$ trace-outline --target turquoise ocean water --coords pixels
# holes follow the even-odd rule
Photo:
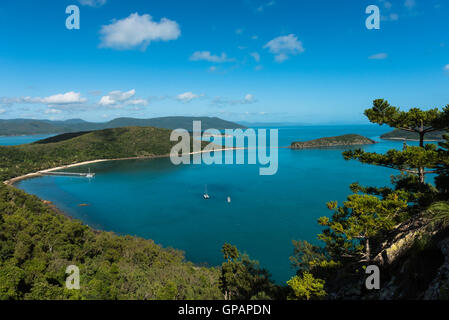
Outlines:
[[[319,245],[316,236],[320,229],[316,222],[318,217],[330,214],[325,202],[333,200],[343,201],[350,194],[349,185],[356,181],[364,185],[381,186],[390,184],[390,175],[398,173],[392,170],[344,160],[341,154],[344,148],[330,148],[328,149],[304,150],[279,149],[278,173],[272,176],[259,176],[259,165],[173,165],[168,158],[148,160],[128,160],[93,164],[88,167],[97,174],[94,179],[67,177],[43,177],[22,181],[17,186],[28,192],[51,201],[69,215],[95,228],[123,234],[135,235],[150,239],[165,247],[170,246],[184,251],[187,259],[199,264],[218,265],[222,263],[221,247],[225,242],[232,243],[258,261],[272,273],[274,279],[279,283],[286,282],[295,272],[290,266],[289,257],[293,252],[292,239],[304,239]],[[379,144],[363,146],[366,151],[384,152],[392,148],[402,148],[402,141],[379,140],[379,136],[390,129],[369,125],[351,126],[308,126],[279,128],[279,146],[286,146],[295,141],[351,133],[358,133],[376,140]],[[202,198],[206,183],[212,199],[206,200]],[[77,167],[71,171],[87,171],[87,167]],[[227,196],[231,197],[231,203],[226,202]]]
[[[0,146],[4,145],[7,146],[25,144],[34,142],[43,139],[53,136],[55,135],[53,134],[36,134],[38,135],[33,135],[13,136],[0,136]]]

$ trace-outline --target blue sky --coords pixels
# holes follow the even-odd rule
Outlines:
[[[15,0],[5,0],[0,3],[0,119],[18,118],[59,119],[81,118],[92,121],[104,121],[123,116],[143,118],[174,115],[217,116],[228,120],[262,122],[300,122],[315,123],[334,122],[355,123],[364,122],[363,110],[371,105],[372,99],[383,98],[402,108],[419,107],[423,108],[442,107],[449,103],[449,2],[441,0],[373,0],[368,1],[336,0],[191,0],[138,1],[100,0]],[[379,6],[381,17],[380,30],[367,30],[365,8],[372,4]],[[80,10],[80,29],[66,29],[67,5],[77,5]]]

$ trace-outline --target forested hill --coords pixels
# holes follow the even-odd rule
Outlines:
[[[42,134],[63,133],[85,131],[98,130],[110,128],[117,128],[133,126],[152,127],[170,129],[182,128],[187,130],[192,131],[192,121],[197,120],[202,121],[202,130],[213,128],[220,130],[227,129],[244,128],[241,125],[215,117],[187,117],[176,116],[172,117],[164,117],[148,119],[124,118],[119,118],[103,123],[88,122],[80,119],[72,119],[64,121],[37,120],[25,119],[0,120],[0,135],[21,135]]]
[[[199,267],[185,261],[183,253],[173,249],[163,249],[152,241],[130,236],[119,236],[105,232],[97,232],[77,221],[57,213],[36,197],[14,188],[0,184],[0,300],[21,299],[97,299],[137,299],[141,300],[160,299],[219,299],[223,298],[218,285],[220,273],[218,268]],[[70,265],[76,265],[80,271],[80,290],[69,290],[65,288],[66,268]]]
[[[0,179],[3,180],[41,170],[64,165],[91,160],[165,155],[170,153],[171,147],[177,142],[170,142],[170,130],[150,127],[127,127],[69,134],[65,134],[28,144],[16,146],[0,146]]]
[[[419,140],[419,134],[415,132],[406,131],[398,129],[393,130],[393,131],[386,133],[382,135],[381,136],[382,139],[398,139],[415,140]],[[429,141],[432,140],[443,140],[443,137],[442,137],[445,132],[443,131],[433,131],[435,132],[430,132],[425,135],[425,140]]]
[[[258,263],[245,255],[240,255],[235,247],[223,245],[233,254],[232,259],[224,262],[222,268],[197,266],[186,261],[182,252],[157,245],[152,241],[130,236],[118,236],[112,233],[93,230],[76,220],[70,219],[61,214],[50,204],[13,187],[0,183],[0,300],[15,299],[171,299],[193,300],[206,299],[222,299],[225,293],[233,292],[233,299],[240,299],[285,297],[284,290],[271,282],[268,272],[258,267]],[[148,127],[128,127],[86,132],[68,133],[20,146],[0,146],[0,176],[1,180],[52,167],[95,159],[167,155],[175,142],[169,141],[171,130]],[[66,267],[74,264],[80,269],[80,290],[65,289]],[[224,251],[224,258],[230,255]]]

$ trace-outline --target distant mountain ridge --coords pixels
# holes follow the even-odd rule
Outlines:
[[[172,117],[163,117],[147,119],[129,118],[117,118],[107,122],[102,123],[90,122],[79,119],[71,119],[63,121],[23,119],[0,120],[0,135],[21,135],[44,134],[57,134],[83,131],[87,131],[127,127],[153,127],[167,129],[174,129],[181,128],[192,131],[192,121],[199,120],[202,122],[202,130],[213,128],[220,130],[227,129],[246,128],[239,124],[221,119],[217,117],[190,117],[174,116]]]

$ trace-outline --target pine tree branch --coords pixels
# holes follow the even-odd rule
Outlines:
[[[398,129],[411,132],[415,132],[419,133],[419,131],[417,130],[411,129],[407,127],[398,127]]]
[[[449,125],[448,127],[438,128],[432,128],[426,129],[422,132],[426,133],[438,131],[442,131],[449,128]]]

